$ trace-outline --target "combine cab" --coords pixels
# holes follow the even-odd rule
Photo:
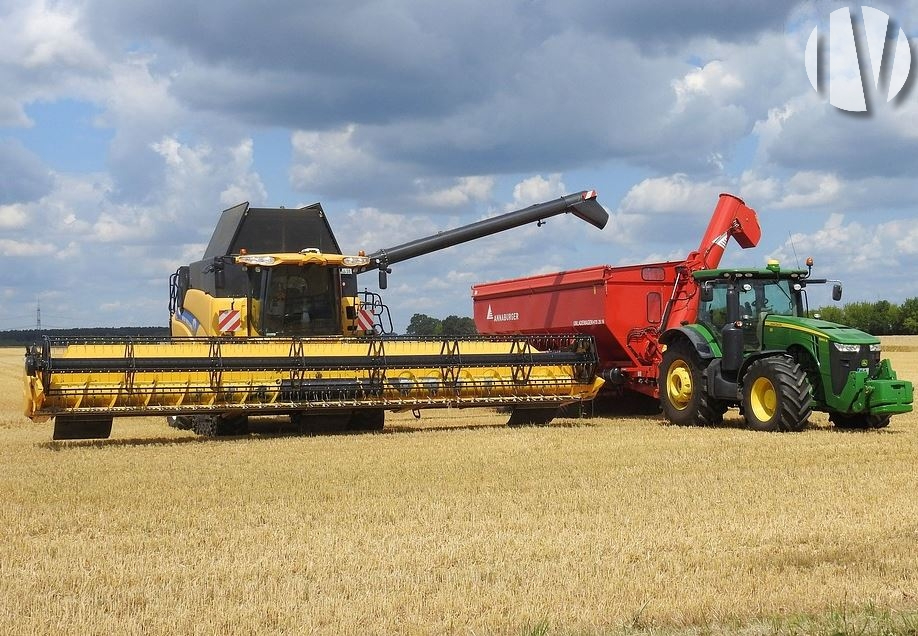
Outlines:
[[[571,213],[601,228],[608,218],[592,192],[583,192],[373,253],[343,256],[320,204],[296,210],[255,208],[243,204],[225,211],[201,260],[178,269],[171,279],[170,310],[171,339],[47,340],[26,351],[27,415],[37,421],[55,418],[54,439],[108,438],[114,416],[165,415],[173,426],[212,436],[246,432],[248,415],[286,415],[304,430],[380,430],[386,410],[454,407],[507,406],[512,408],[511,424],[549,422],[559,406],[594,397],[604,381],[596,377],[597,354],[591,336],[559,334],[544,337],[498,336],[445,339],[410,339],[387,336],[388,310],[375,293],[358,293],[357,275],[376,268],[383,288],[392,264],[558,214]]]

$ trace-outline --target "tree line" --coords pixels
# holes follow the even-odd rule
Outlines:
[[[478,333],[473,319],[469,317],[460,317],[452,314],[443,319],[432,317],[425,314],[416,313],[411,318],[406,330],[406,335],[413,336],[461,336],[474,335]]]
[[[852,327],[874,335],[918,335],[918,297],[906,299],[903,303],[898,304],[883,300],[872,302],[865,301],[848,303],[842,306],[834,305],[822,307],[810,313],[811,316]],[[424,314],[417,313],[412,316],[406,331],[406,335],[421,336],[452,336],[475,335],[477,331],[472,318],[451,315],[444,319],[435,318]]]
[[[95,327],[88,328],[46,329],[39,330],[35,329],[13,330],[0,331],[0,346],[6,347],[17,346],[25,346],[41,342],[44,336],[76,339],[83,338],[132,337],[150,337],[163,338],[169,336],[169,327]]]
[[[858,302],[848,303],[843,306],[829,306],[818,309],[815,313],[822,319],[856,328],[874,335],[913,335],[918,334],[918,298],[908,298],[901,305],[884,300],[873,302]]]

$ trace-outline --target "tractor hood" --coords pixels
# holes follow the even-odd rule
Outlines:
[[[873,345],[881,343],[879,338],[857,329],[836,323],[818,319],[769,314],[765,319],[764,326],[766,340],[773,330],[780,329],[799,331],[834,342],[850,344]]]

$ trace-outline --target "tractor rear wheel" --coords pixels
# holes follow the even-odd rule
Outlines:
[[[835,427],[841,429],[875,429],[884,428],[890,424],[891,414],[850,414],[832,413],[829,418]]]
[[[704,387],[703,372],[705,365],[691,343],[683,340],[672,343],[664,352],[658,378],[663,414],[675,425],[706,425],[719,424],[722,420],[724,409],[709,397]]]
[[[798,364],[790,358],[782,356],[775,356],[758,360],[752,363],[744,376],[743,385],[743,408],[746,421],[749,428],[760,431],[800,431],[805,427],[811,411],[812,389],[805,373]]]

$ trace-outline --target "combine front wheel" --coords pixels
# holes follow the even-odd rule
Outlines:
[[[760,431],[800,431],[805,427],[811,410],[812,390],[805,373],[798,364],[791,359],[781,356],[759,359],[751,364],[744,377],[743,400],[744,413],[748,427]]]

